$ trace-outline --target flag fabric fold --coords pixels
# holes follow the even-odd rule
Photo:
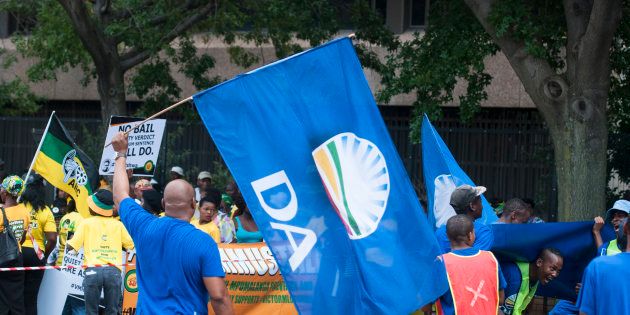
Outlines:
[[[98,172],[93,162],[76,144],[66,129],[61,122],[53,112],[41,140],[39,149],[36,153],[32,169],[39,174],[48,182],[55,187],[64,191],[74,198],[78,213],[85,217],[90,216],[87,198],[98,186]]]
[[[448,288],[443,263],[437,258],[440,250],[376,105],[351,42],[348,38],[336,40],[237,77],[193,96],[197,110],[235,179],[259,228],[277,261],[292,299],[301,314],[406,314],[438,298]]]
[[[476,185],[461,168],[438,133],[432,125],[426,115],[424,115],[422,126],[422,133],[421,137],[422,145],[423,172],[427,194],[429,221],[435,229],[445,224],[448,219],[455,214],[454,210],[450,204],[450,196],[453,190],[457,187],[466,184],[473,186]],[[487,199],[482,194],[482,200],[483,210],[482,217],[477,219],[483,223],[490,224],[498,219]]]

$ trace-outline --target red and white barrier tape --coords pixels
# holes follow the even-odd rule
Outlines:
[[[130,266],[134,266],[135,264],[95,264],[91,265],[87,265],[75,266],[71,265],[61,266],[44,266],[22,267],[10,267],[0,268],[0,272],[9,271],[25,271],[42,270],[55,269],[60,270],[72,268],[82,269],[89,268],[94,268],[111,266],[118,267]]]
[[[72,268],[81,269],[90,268],[94,268],[110,266],[118,267],[135,266],[135,264],[102,264],[84,265],[76,266],[72,265],[60,266],[44,266],[22,267],[10,267],[0,268],[0,272],[13,271],[23,271],[46,270],[53,269],[60,270]],[[257,262],[262,261],[275,263],[275,259],[258,259],[256,260],[221,260],[225,263],[229,262],[236,263]]]

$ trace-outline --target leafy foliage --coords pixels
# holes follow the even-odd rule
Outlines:
[[[529,1],[509,0],[500,0],[493,6],[488,20],[497,30],[497,37],[509,36],[514,39],[525,43],[526,53],[547,61],[554,69],[561,71],[566,64],[562,53],[566,43],[566,34],[567,30],[564,12],[563,3],[559,1],[533,0]]]
[[[73,30],[69,20],[60,5],[54,1],[48,0],[44,1],[9,1],[4,3],[2,9],[14,12],[20,12],[24,15],[33,15],[38,24],[28,33],[20,33],[14,34],[13,39],[17,49],[24,57],[38,59],[27,71],[27,75],[30,81],[37,82],[48,80],[55,80],[57,71],[66,72],[75,67],[81,68],[86,75],[82,83],[87,84],[93,76],[92,70],[92,60]]]
[[[213,86],[225,79],[207,74],[216,65],[213,56],[201,52],[197,46],[199,42],[221,39],[230,46],[228,52],[233,63],[246,69],[260,62],[267,63],[260,47],[271,43],[275,49],[276,57],[281,58],[303,50],[305,42],[312,46],[323,43],[337,34],[343,25],[341,10],[351,11],[360,43],[357,49],[365,63],[378,70],[383,70],[379,60],[366,44],[394,47],[397,43],[393,34],[385,28],[381,17],[371,9],[369,1],[291,0],[269,0],[209,1],[131,0],[94,1],[82,3],[86,7],[85,25],[93,25],[92,37],[79,36],[76,27],[62,6],[63,0],[10,0],[0,3],[0,9],[34,18],[37,22],[27,34],[18,34],[13,39],[21,55],[37,61],[27,71],[30,81],[54,80],[58,72],[78,67],[84,71],[82,83],[86,84],[99,75],[94,62],[100,62],[102,67],[122,66],[124,71],[134,69],[127,74],[126,91],[145,100],[139,114],[150,113],[181,98],[181,88],[172,76],[174,72],[182,73],[199,90]],[[97,36],[96,42],[113,47],[114,54],[99,58],[88,48]]]
[[[19,77],[8,82],[0,80],[0,112],[8,116],[30,114],[37,112],[40,107],[38,103],[40,101],[30,90],[27,84],[23,82]],[[4,57],[1,67],[4,69],[10,69],[13,64],[17,61],[15,56],[9,55],[6,54],[6,50],[0,48],[0,56]]]
[[[485,88],[490,84],[491,76],[485,71],[484,60],[486,56],[495,54],[498,49],[469,10],[461,1],[447,0],[432,2],[430,16],[430,23],[424,34],[416,32],[410,41],[402,42],[395,52],[387,56],[382,81],[385,87],[380,92],[378,98],[380,102],[388,102],[393,96],[403,93],[414,93],[416,97],[414,104],[415,113],[412,122],[412,138],[418,140],[422,113],[427,113],[433,120],[441,115],[440,106],[454,101],[454,89],[461,80],[467,81],[466,94],[459,98],[461,118],[469,121],[479,109],[479,103],[487,98]]]
[[[27,114],[31,114],[37,112],[41,106],[38,103],[39,99],[31,92],[27,84],[25,84],[20,78],[7,82],[0,82],[0,111],[5,115],[10,116]]]
[[[611,66],[612,70],[608,112],[609,128],[609,168],[614,169],[622,180],[630,184],[630,163],[627,162],[630,155],[630,82],[627,81],[630,76],[630,19],[626,18],[622,18],[621,23],[618,29],[613,43],[613,47],[611,53]],[[630,1],[625,0],[622,16],[627,17],[630,13]]]

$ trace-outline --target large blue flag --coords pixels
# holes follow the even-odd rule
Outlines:
[[[429,221],[436,229],[445,224],[449,218],[455,214],[454,210],[450,204],[450,196],[452,192],[458,186],[466,184],[476,186],[473,182],[461,168],[456,161],[446,145],[430,122],[426,114],[423,119],[421,140],[422,144],[423,172],[427,194]],[[486,199],[482,194],[482,202],[483,208],[482,217],[477,219],[486,224],[490,224],[498,219],[493,209]]]
[[[408,313],[437,298],[446,291],[447,287],[443,264],[436,258],[441,252],[378,110],[350,40],[344,37],[240,76],[198,94],[192,97],[202,119],[237,182],[258,226],[279,264],[288,289],[297,308],[303,314],[403,314]]]
[[[585,268],[592,259],[597,256],[597,249],[592,234],[593,222],[573,222],[567,223],[521,224],[491,224],[494,236],[494,241],[492,250],[500,261],[535,261],[541,250],[549,247],[557,249],[562,253],[564,262],[559,277],[545,286],[539,286],[536,295],[575,301],[576,297],[575,289],[576,283],[580,282]],[[601,231],[604,242],[614,239],[614,233],[610,225],[606,225]]]

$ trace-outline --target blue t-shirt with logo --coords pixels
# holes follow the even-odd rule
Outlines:
[[[442,307],[443,314],[448,315],[455,314],[454,304],[452,295],[450,288],[440,299],[440,303]],[[479,253],[479,249],[472,247],[468,248],[459,250],[453,250],[452,253],[461,256],[471,256],[475,255]],[[503,290],[506,286],[506,281],[501,271],[501,267],[497,263],[498,273],[498,286],[499,290]]]
[[[480,222],[474,221],[474,229],[476,238],[473,247],[477,248],[477,249],[490,251],[493,245],[494,239],[492,231],[490,227]],[[451,251],[450,244],[446,232],[446,225],[443,225],[435,231],[435,235],[442,251],[442,253],[447,253]]]
[[[577,304],[579,311],[588,315],[605,314],[627,314],[630,309],[630,253],[625,252],[612,256],[603,256],[596,258],[589,263],[584,273],[582,281],[582,287],[579,293]]]
[[[500,263],[502,272],[506,282],[506,285],[504,293],[505,300],[500,302],[501,306],[501,310],[507,315],[512,313],[520,288],[522,280],[522,276],[517,264],[511,261],[505,261]]]
[[[203,281],[203,277],[224,277],[217,245],[209,235],[197,229],[188,222],[168,217],[159,218],[147,212],[131,198],[126,198],[120,204],[119,210],[121,219],[134,241],[136,249],[136,265],[139,295],[137,305],[137,314],[207,314],[208,293]]]

